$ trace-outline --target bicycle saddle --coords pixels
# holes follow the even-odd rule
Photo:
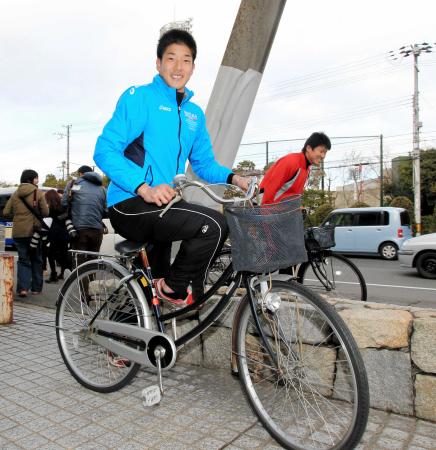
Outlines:
[[[140,242],[138,242],[127,240],[123,240],[115,244],[115,250],[121,254],[137,253],[138,252],[144,247],[148,248],[148,245]]]

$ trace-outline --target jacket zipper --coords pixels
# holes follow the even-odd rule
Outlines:
[[[178,133],[179,147],[179,152],[177,158],[176,174],[178,174],[180,157],[181,156],[182,148],[180,136],[181,136],[181,118],[180,114],[181,110],[181,105],[178,105],[178,109],[179,125]]]

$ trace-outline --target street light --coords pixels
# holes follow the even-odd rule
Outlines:
[[[422,230],[421,223],[421,197],[420,174],[420,160],[419,137],[419,130],[422,126],[422,122],[419,121],[419,110],[418,71],[418,58],[422,52],[425,53],[431,53],[436,43],[430,44],[425,42],[423,43],[404,46],[399,48],[398,52],[390,51],[388,56],[392,59],[395,60],[413,55],[414,59],[414,85],[413,108],[413,176],[414,198],[414,207],[416,226],[416,235],[419,236]]]

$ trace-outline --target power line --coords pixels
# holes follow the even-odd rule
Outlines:
[[[408,107],[412,104],[412,96],[405,96],[397,99],[393,99],[375,104],[373,103],[355,108],[345,111],[339,111],[327,114],[329,115],[320,115],[309,120],[307,119],[291,121],[289,120],[277,122],[259,130],[259,126],[256,129],[255,135],[264,134],[278,129],[287,128],[304,128],[308,126],[314,127],[320,124],[324,125],[339,122],[343,123],[345,121],[352,120],[366,116],[386,111]],[[250,134],[250,130],[248,130],[248,134]]]

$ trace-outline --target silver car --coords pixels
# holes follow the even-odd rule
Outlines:
[[[436,279],[436,233],[432,233],[406,240],[402,245],[398,253],[400,265],[404,267],[415,267],[420,275],[425,278]]]

